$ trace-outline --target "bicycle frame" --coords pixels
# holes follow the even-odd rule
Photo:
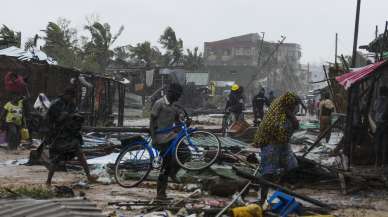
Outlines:
[[[181,129],[176,137],[170,144],[168,148],[163,155],[162,158],[164,158],[168,155],[173,155],[177,145],[178,145],[179,140],[184,137],[186,137],[189,143],[188,145],[192,146],[192,147],[196,148],[196,147],[192,142],[189,134],[197,130],[196,128],[188,128],[186,124],[187,123],[182,122],[182,123],[176,126],[170,128],[164,129],[163,128],[163,133],[165,129],[166,130],[171,131],[178,128],[182,128]]]
[[[165,152],[161,157],[164,158],[168,155],[173,155],[175,150],[178,143],[181,138],[186,137],[189,143],[188,145],[193,146],[196,150],[196,147],[192,142],[190,138],[190,133],[197,131],[197,129],[195,128],[189,128],[185,122],[184,122],[172,127],[160,130],[156,133],[165,133],[170,132],[173,130],[180,128],[180,130],[175,138],[170,144],[168,148]],[[149,152],[151,156],[149,157],[153,160],[159,157],[160,153],[157,149],[152,146],[152,138],[148,135],[144,140],[140,142]],[[134,144],[135,143],[130,143],[129,146]]]

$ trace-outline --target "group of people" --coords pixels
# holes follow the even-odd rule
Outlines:
[[[289,172],[298,167],[298,162],[288,143],[294,131],[298,129],[299,123],[296,117],[296,112],[299,105],[303,104],[301,100],[295,93],[289,92],[275,98],[272,92],[266,97],[264,89],[260,89],[259,93],[252,99],[254,118],[254,124],[258,127],[252,143],[261,149],[261,173],[266,180],[279,181]],[[57,98],[53,101],[48,109],[46,116],[49,131],[42,145],[49,147],[49,157],[50,163],[47,184],[51,185],[52,178],[60,163],[77,157],[84,169],[89,181],[95,181],[97,177],[91,175],[84,155],[81,149],[83,142],[80,131],[84,119],[78,113],[75,101],[76,97],[76,91],[74,87],[69,87]],[[155,147],[162,153],[167,150],[171,141],[175,139],[176,131],[163,131],[179,121],[181,111],[177,103],[183,92],[182,86],[176,83],[171,83],[165,94],[153,104],[150,117],[150,134]],[[4,105],[3,120],[6,124],[8,144],[10,149],[15,149],[19,141],[20,129],[23,123],[23,103],[20,88],[27,88],[23,78],[11,73],[6,80],[9,90],[16,90],[17,94],[11,91],[11,100]],[[388,114],[387,108],[388,88],[383,86],[380,91],[380,96],[375,104],[377,128],[375,140],[377,148],[387,144]],[[176,181],[176,175],[180,168],[174,157],[167,155],[166,159],[163,159],[157,183],[157,199],[167,199],[166,191],[169,177]],[[234,121],[242,119],[245,101],[242,87],[235,84],[232,88],[226,104],[226,111],[232,113]],[[329,99],[329,95],[323,94],[319,107],[319,115],[321,126],[321,133],[330,127],[331,115],[335,108],[334,103]],[[261,194],[261,203],[265,202],[269,189],[262,185]],[[269,107],[264,114],[264,106]]]
[[[0,115],[0,122],[2,130],[6,131],[6,140],[8,145],[8,149],[12,151],[17,149],[20,144],[21,140],[21,131],[22,127],[26,127],[25,124],[25,109],[24,105],[25,95],[27,91],[27,78],[14,72],[9,71],[11,72],[7,72],[4,78],[4,85],[6,92],[8,100],[4,105]]]
[[[225,108],[225,113],[230,114],[232,118],[232,122],[244,119],[244,115],[243,112],[245,108],[245,102],[244,91],[243,87],[236,84],[232,84],[230,93],[228,96]],[[275,97],[273,91],[270,91],[268,97],[265,94],[265,89],[261,88],[258,94],[252,98],[252,106],[254,118],[253,124],[257,127],[264,116],[264,108],[265,106],[269,107],[272,102],[274,101]]]
[[[80,131],[84,119],[78,114],[75,102],[76,92],[73,86],[69,86],[63,93],[52,102],[45,115],[44,122],[49,130],[45,133],[43,142],[38,149],[38,153],[41,154],[46,146],[49,150],[49,163],[48,167],[49,171],[46,184],[50,185],[55,171],[59,168],[60,164],[65,161],[77,157],[84,169],[89,180],[94,181],[95,177],[91,176],[87,164],[86,159],[81,150],[81,146],[83,142]],[[8,145],[8,149],[12,151],[17,150],[20,145],[23,130],[28,132],[27,120],[28,106],[25,102],[29,96],[27,77],[21,75],[15,72],[9,71],[4,78],[4,86],[7,93],[8,102],[4,103],[0,118],[1,129],[6,132],[6,141]]]
[[[297,167],[297,161],[290,148],[288,142],[294,130],[298,128],[298,122],[295,116],[295,109],[301,102],[299,98],[294,94],[289,92],[275,100],[272,96],[269,100],[264,96],[265,92],[262,90],[253,101],[259,103],[258,108],[265,105],[270,106],[265,116],[263,112],[260,117],[263,119],[258,129],[253,143],[262,149],[262,172],[266,178],[273,180],[277,175],[282,174]],[[171,84],[167,90],[167,94],[156,101],[152,107],[150,121],[150,133],[156,148],[157,148],[163,153],[177,134],[173,131],[164,131],[162,130],[170,127],[179,121],[179,116],[180,110],[176,104],[182,93],[182,87],[178,84]],[[175,159],[168,156],[163,161],[157,183],[157,199],[167,199],[166,192],[168,177],[176,181],[176,174],[180,168]],[[237,85],[233,85],[226,106],[226,110],[232,114],[235,121],[243,118],[244,102],[243,89]],[[268,193],[268,189],[263,186],[261,199],[264,201]]]

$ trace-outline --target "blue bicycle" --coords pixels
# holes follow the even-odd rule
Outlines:
[[[169,155],[174,157],[179,165],[184,169],[193,171],[197,171],[205,169],[211,166],[217,159],[221,150],[221,143],[219,139],[216,135],[205,131],[201,131],[190,127],[191,120],[185,111],[184,112],[185,116],[183,121],[176,125],[170,128],[161,130],[162,133],[173,131],[177,132],[177,136],[170,144],[166,151],[162,155],[152,144],[152,140],[149,135],[142,137],[140,137],[125,147],[121,152],[116,160],[114,168],[116,182],[121,186],[127,188],[135,187],[147,178],[151,170],[160,168],[163,158]]]

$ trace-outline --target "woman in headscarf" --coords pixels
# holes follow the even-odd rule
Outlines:
[[[254,138],[254,144],[261,149],[260,155],[261,159],[261,175],[266,179],[270,181],[276,181],[288,171],[292,170],[298,166],[297,160],[289,144],[289,140],[295,129],[298,129],[299,125],[295,115],[295,110],[300,101],[297,95],[291,92],[287,92],[286,94],[277,98],[271,105],[259,126]],[[265,202],[268,192],[268,187],[262,185],[261,192],[261,204]]]

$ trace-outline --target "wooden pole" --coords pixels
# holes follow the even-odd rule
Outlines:
[[[354,34],[353,49],[352,62],[351,67],[354,68],[356,67],[356,62],[357,48],[358,40],[359,26],[360,10],[361,0],[357,0],[356,18],[355,21],[355,29]]]
[[[250,186],[253,182],[254,181],[250,180],[239,193],[240,194],[236,195],[234,199],[226,206],[219,212],[217,213],[216,217],[221,217],[241,196],[242,194],[248,190]],[[251,176],[256,177],[256,176],[259,171],[260,166],[259,168],[258,166],[252,175],[248,173],[246,174],[249,174]]]
[[[262,32],[262,38],[260,46],[259,54],[258,55],[258,61],[257,66],[260,67],[261,63],[260,65],[261,61],[261,58],[263,46],[265,34],[265,32]]]
[[[335,68],[338,69],[338,64],[337,60],[338,52],[338,33],[336,33],[335,36],[335,60],[334,58],[335,62],[334,60],[335,64]]]
[[[119,100],[118,117],[118,126],[121,127],[123,126],[124,120],[124,102],[125,94],[125,90],[122,84],[119,84],[118,86]]]
[[[350,71],[349,66],[344,56],[342,54],[341,56],[341,60],[342,58],[343,65],[346,70],[346,71]]]
[[[331,126],[327,128],[320,134],[319,134],[318,138],[316,140],[313,145],[311,145],[309,149],[304,153],[302,157],[304,157],[311,152],[314,148],[318,146],[319,142],[329,133],[334,126],[336,126],[340,119],[339,117],[334,123],[330,125]]]
[[[386,21],[385,29],[383,35],[382,40],[381,38],[380,49],[380,60],[383,60],[384,51],[385,47],[385,41],[387,38],[388,25],[388,21]]]
[[[330,92],[331,97],[333,100],[336,108],[338,108],[336,104],[336,101],[333,99],[335,99],[334,92],[331,85],[328,75],[327,71],[324,65],[323,64],[323,68],[325,75],[326,79]]]
[[[266,60],[261,66],[258,70],[257,74],[254,74],[251,79],[247,85],[246,89],[247,88],[248,89],[256,79],[259,73],[270,61],[277,52],[280,47],[284,42],[286,38],[285,36],[282,36],[282,38],[277,44],[275,48]]]
[[[378,34],[378,25],[376,25],[375,34],[375,39],[377,42]],[[379,56],[377,51],[375,51],[375,62],[378,62],[379,58]]]

